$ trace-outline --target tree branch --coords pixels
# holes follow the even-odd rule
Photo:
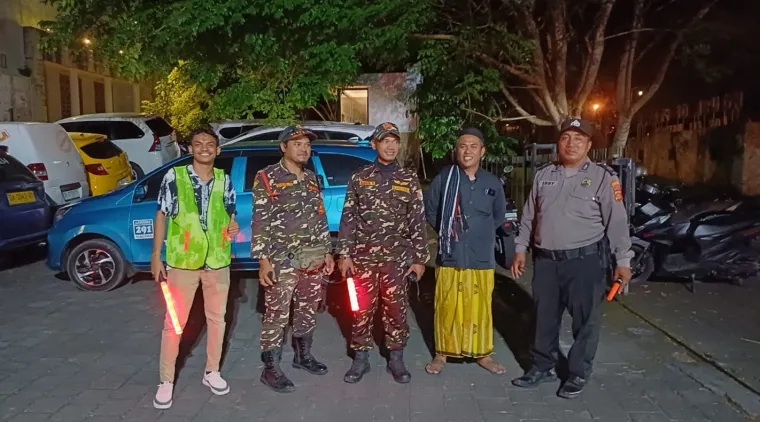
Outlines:
[[[535,84],[539,82],[536,78],[525,72],[520,70],[516,67],[502,62],[484,53],[477,52],[473,55],[479,58],[483,61],[498,68],[504,72],[509,73],[525,82],[529,84]]]
[[[458,41],[458,37],[453,35],[445,34],[410,34],[409,37],[418,39],[435,40],[443,40]]]
[[[653,31],[667,31],[667,30],[660,28],[637,28],[639,29],[634,29],[622,32],[608,36],[603,39],[608,40],[635,33]]]
[[[556,123],[543,119],[537,117],[529,113],[522,108],[517,100],[509,91],[503,83],[501,83],[500,88],[502,92],[507,99],[512,105],[519,114],[526,120],[534,124],[541,126],[555,126]]]
[[[650,87],[631,107],[632,114],[638,112],[642,106],[648,102],[654,95],[660,87],[667,73],[669,66],[673,59],[678,48],[684,37],[686,31],[698,22],[702,20],[705,16],[719,0],[711,0],[700,9],[690,21],[687,25],[682,28],[677,34],[675,38],[668,47],[667,53],[663,59]]]
[[[578,85],[574,97],[574,105],[572,113],[579,116],[596,82],[604,51],[605,45],[605,40],[604,35],[611,12],[616,0],[606,0],[600,7],[594,20],[595,24],[592,34],[593,34],[589,55],[584,64],[584,69],[581,76],[581,81]]]
[[[568,40],[566,26],[567,13],[566,8],[566,2],[561,0],[553,0],[549,7],[551,24],[552,29],[549,37],[552,41],[551,56],[550,58],[552,66],[553,88],[552,96],[560,112],[565,115],[569,113],[566,86],[566,74],[567,60]]]

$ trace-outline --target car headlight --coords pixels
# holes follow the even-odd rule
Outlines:
[[[74,206],[68,205],[60,208],[55,212],[54,219],[54,224],[61,220],[73,207]]]

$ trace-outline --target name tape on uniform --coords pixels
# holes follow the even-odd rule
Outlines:
[[[555,186],[557,182],[555,181],[541,181],[539,186],[542,187],[546,187]]]
[[[360,185],[363,186],[375,186],[376,184],[376,182],[375,181],[367,180],[360,180]]]
[[[406,193],[410,193],[410,189],[407,187],[400,186],[396,185],[394,185],[392,186],[392,190],[394,190],[401,191]]]

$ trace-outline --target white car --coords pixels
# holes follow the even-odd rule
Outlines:
[[[219,138],[221,143],[225,143],[234,138],[253,129],[260,127],[264,125],[260,120],[224,120],[222,121],[210,122],[209,124],[214,132],[216,133]]]
[[[90,189],[84,164],[73,141],[63,127],[54,123],[36,123],[0,122],[0,147],[23,164],[39,179],[43,182],[46,195],[57,205],[61,205],[91,196]]]
[[[69,132],[97,133],[105,135],[115,144],[126,152],[136,180],[180,156],[180,149],[172,135],[174,129],[162,118],[153,114],[130,113],[100,113],[66,118],[57,122]]]
[[[300,123],[303,127],[315,133],[320,140],[356,141],[368,139],[374,131],[375,127],[370,125],[360,125],[347,123],[320,121],[309,121]],[[247,141],[268,141],[277,140],[280,133],[287,126],[260,126],[230,140],[220,140],[221,145],[230,145],[238,142]]]

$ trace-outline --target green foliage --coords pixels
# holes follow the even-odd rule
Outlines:
[[[495,118],[501,116],[500,106],[496,99],[499,91],[500,75],[497,70],[477,65],[459,52],[453,42],[429,41],[424,44],[419,54],[415,69],[423,77],[414,94],[419,122],[418,136],[425,150],[435,158],[441,158],[449,154],[456,142],[458,132],[465,126],[475,126],[482,130],[487,139],[488,151],[487,159],[499,159],[512,154],[512,149],[516,143],[516,139],[499,134],[494,123]]]
[[[295,119],[299,110],[315,106],[320,100],[332,98],[331,88],[352,83],[360,71],[360,63],[376,64],[405,59],[407,34],[416,30],[425,23],[429,12],[427,1],[383,0],[369,2],[364,0],[160,0],[45,0],[59,11],[56,21],[42,24],[51,30],[42,48],[83,48],[82,39],[87,36],[98,58],[121,77],[136,78],[151,77],[166,78],[182,60],[185,83],[208,92],[208,98],[198,98],[198,104],[208,103],[204,119],[266,117],[272,119]],[[167,92],[179,82],[167,81],[162,89]]]
[[[160,115],[166,119],[181,135],[185,136],[198,127],[207,122],[207,114],[205,109],[208,105],[210,97],[202,86],[192,82],[186,73],[184,64],[180,63],[166,78],[158,82],[155,87],[155,97],[153,101],[142,101],[143,112]]]

